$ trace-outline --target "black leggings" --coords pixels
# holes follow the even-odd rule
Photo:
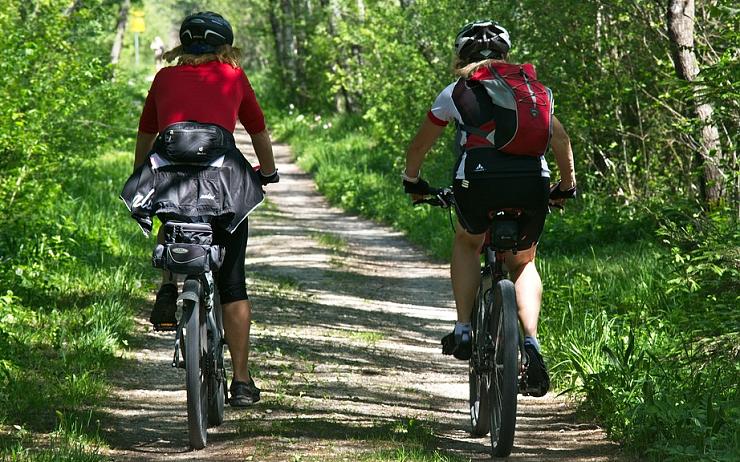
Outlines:
[[[221,304],[244,300],[248,300],[245,277],[245,258],[248,235],[248,219],[245,219],[232,234],[231,234],[214,225],[214,243],[225,246],[225,257],[222,265],[216,276],[216,282],[219,293]]]
[[[469,180],[467,188],[462,187],[462,180],[455,180],[453,184],[455,199],[458,205],[458,220],[463,227],[472,234],[481,234],[487,231],[491,223],[490,212],[494,210],[506,208],[521,208],[523,212],[518,221],[519,227],[519,250],[524,250],[530,247],[538,241],[544,227],[545,218],[548,212],[549,186],[549,178],[539,177],[509,177]]]

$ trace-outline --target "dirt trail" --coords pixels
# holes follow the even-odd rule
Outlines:
[[[425,440],[445,454],[473,460],[489,459],[489,438],[470,438],[467,408],[467,365],[440,355],[439,340],[454,321],[447,265],[433,263],[391,229],[330,207],[317,191],[312,180],[292,163],[288,147],[277,145],[275,151],[282,181],[268,187],[269,202],[250,217],[250,238],[247,255],[248,287],[254,306],[252,368],[264,400],[246,411],[227,408],[226,424],[209,432],[209,448],[199,452],[188,451],[183,371],[170,368],[173,335],[151,333],[147,324],[148,310],[141,311],[137,338],[114,376],[114,396],[104,410],[103,431],[112,448],[106,452],[115,460],[294,461],[354,460],[361,453],[375,453],[413,444],[413,438]],[[541,399],[520,397],[515,446],[511,461],[621,461],[617,447],[594,425],[577,422],[572,405],[551,395]],[[237,137],[248,157],[253,158],[246,134]]]

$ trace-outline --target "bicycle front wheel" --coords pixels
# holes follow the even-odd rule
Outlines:
[[[510,280],[504,279],[496,283],[493,289],[491,330],[494,341],[495,349],[493,365],[492,382],[490,390],[491,424],[491,433],[492,455],[496,457],[508,457],[512,450],[515,430],[518,387],[518,370],[519,336],[517,308],[514,284]]]
[[[469,398],[471,425],[471,435],[476,436],[485,436],[490,430],[490,417],[489,390],[491,382],[490,352],[491,336],[489,332],[490,318],[489,302],[491,285],[491,278],[490,271],[484,271],[481,276],[481,282],[475,302],[475,310],[472,317],[473,349],[469,364]]]
[[[189,440],[193,449],[201,449],[205,447],[207,438],[207,410],[208,403],[206,378],[204,367],[207,350],[207,332],[205,307],[202,302],[202,287],[200,281],[188,278],[185,282],[183,289],[184,308],[183,312],[186,317],[185,334],[185,356],[188,426]]]
[[[224,419],[224,410],[226,395],[226,377],[224,365],[224,344],[223,340],[224,336],[221,309],[217,293],[214,297],[214,307],[209,311],[208,322],[208,360],[210,365],[207,379],[208,383],[208,426],[213,427],[221,425]]]

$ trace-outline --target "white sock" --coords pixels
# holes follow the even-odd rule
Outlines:
[[[472,327],[470,322],[466,323],[462,323],[458,321],[458,322],[455,323],[454,332],[455,335],[461,335],[464,333],[468,333],[471,331]]]

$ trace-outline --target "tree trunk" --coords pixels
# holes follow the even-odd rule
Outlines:
[[[273,3],[269,13],[269,19],[275,45],[275,50],[276,56],[281,72],[283,72],[285,68],[284,57],[285,55],[284,50],[285,46],[283,40],[282,26],[274,10],[275,4]]]
[[[293,26],[295,20],[294,15],[292,0],[281,0],[280,2],[282,13],[282,34],[284,58],[284,63],[290,77],[291,83],[295,83],[296,75],[296,68],[295,64],[296,56],[296,41]]]
[[[127,22],[127,17],[131,4],[130,0],[124,0],[121,4],[117,26],[114,40],[111,52],[111,64],[117,64],[120,58],[123,42],[123,38]]]
[[[720,169],[723,155],[720,143],[718,129],[712,122],[713,107],[709,104],[701,101],[701,88],[697,86],[694,90],[694,104],[696,114],[701,124],[701,140],[700,159],[703,171],[700,185],[703,197],[708,203],[713,204],[719,201],[724,196],[724,176]],[[695,0],[669,0],[667,13],[668,33],[672,48],[672,56],[675,69],[679,78],[691,82],[695,80],[699,72],[694,46]]]
[[[336,112],[341,113],[352,112],[353,108],[351,98],[343,83],[334,96]],[[329,22],[329,30],[331,35],[336,35],[342,20],[342,13],[341,6],[338,0],[331,0],[329,4],[330,11]],[[336,72],[340,70],[345,71],[345,67],[346,57],[342,55],[342,51],[340,47],[339,53],[335,56],[336,60],[332,67],[333,71]]]
[[[65,16],[69,16],[71,15],[79,9],[82,5],[82,0],[74,0],[70,6],[65,9],[64,14]]]
[[[365,5],[364,0],[356,0],[356,2],[358,13],[358,19],[361,23],[365,21],[366,17],[366,9]]]

